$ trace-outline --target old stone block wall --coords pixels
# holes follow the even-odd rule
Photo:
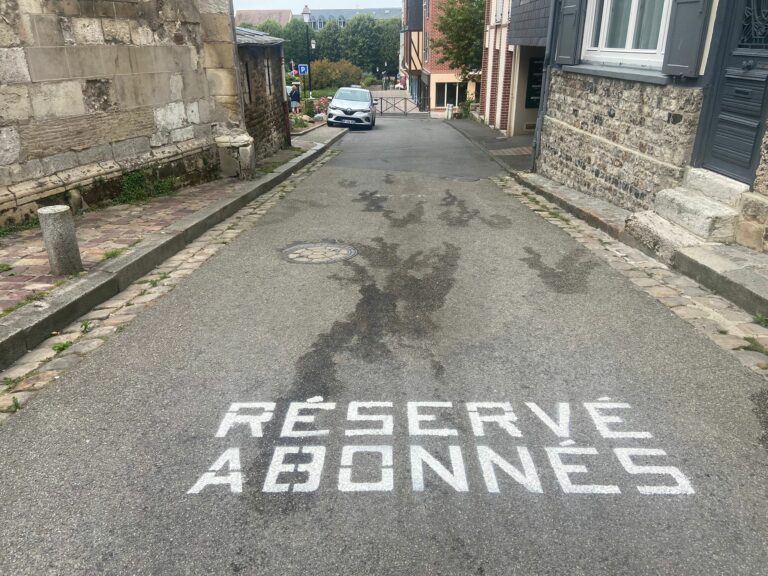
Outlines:
[[[768,252],[768,130],[763,139],[761,150],[761,158],[751,192],[742,195],[739,206],[740,216],[736,228],[736,242],[762,252]]]
[[[763,195],[768,196],[768,130],[766,130],[762,144],[761,161],[758,167],[756,179],[754,185],[754,191]]]
[[[288,104],[286,100],[283,75],[283,60],[280,46],[240,46],[239,50],[246,128],[254,140],[255,157],[258,160],[271,154],[289,144],[290,138],[288,119]]]
[[[45,198],[102,178],[114,178],[129,169],[173,162],[208,149],[213,145],[212,130],[239,124],[240,112],[234,58],[234,39],[228,0],[6,0],[0,4],[0,221],[15,219],[31,211]]]
[[[685,166],[690,162],[702,104],[702,91],[698,89],[664,86],[573,73],[553,69],[547,115],[544,120],[538,169],[543,175],[571,187],[631,210],[651,209],[655,194],[660,190],[678,185],[682,182]]]

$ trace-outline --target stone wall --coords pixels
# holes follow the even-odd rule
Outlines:
[[[761,194],[768,196],[768,130],[766,130],[763,140],[761,155],[761,161],[758,167],[756,179],[754,185],[754,191]]]
[[[702,90],[619,80],[554,70],[551,79],[548,109],[543,126],[541,150],[538,162],[538,171],[545,176],[571,187],[631,210],[651,209],[656,192],[682,183],[684,167],[690,162],[702,103]]]
[[[114,178],[129,170],[199,155],[213,146],[212,130],[238,125],[240,116],[229,0],[8,0],[0,4],[0,222],[21,217],[49,197],[103,179]]]
[[[254,142],[254,151],[256,160],[261,159],[290,144],[290,130],[288,122],[288,105],[285,93],[283,73],[283,58],[280,46],[239,46],[239,51],[246,127]]]

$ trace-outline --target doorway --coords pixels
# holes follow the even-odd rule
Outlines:
[[[718,73],[713,91],[714,103],[712,114],[707,123],[708,135],[704,150],[703,167],[748,184],[753,183],[760,158],[760,150],[768,109],[768,0],[734,0],[735,10],[730,12],[731,21],[726,23],[724,31],[728,38],[724,66]]]

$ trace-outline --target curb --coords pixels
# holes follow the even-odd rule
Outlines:
[[[672,254],[670,267],[754,315],[760,314],[768,317],[768,255],[755,253],[748,249],[736,245],[706,244],[700,246],[676,249]],[[576,191],[535,173],[517,171],[503,165],[483,146],[453,124],[448,123],[474,145],[485,152],[520,184],[545,198],[576,217],[623,243],[640,250],[658,260],[658,255],[625,231],[626,221],[633,213],[602,200]]]
[[[327,122],[323,122],[314,126],[309,127],[298,132],[291,132],[291,137],[304,135],[320,128],[327,125]]]
[[[283,182],[296,172],[317,158],[348,132],[345,128],[326,142],[317,144],[310,150],[282,165],[246,191],[234,196],[223,198],[158,232],[147,235],[140,243],[121,256],[97,266],[84,277],[75,279],[55,290],[42,301],[44,307],[36,307],[32,304],[23,307],[0,321],[0,370],[5,368],[59,330],[90,311],[96,306],[118,294],[134,281],[149,272],[165,260],[180,251],[205,232],[226,219],[255,199]]]
[[[669,266],[752,314],[768,315],[768,256],[750,251],[740,246],[715,243],[703,243],[696,246],[678,248],[671,254]],[[625,224],[632,212],[558,184],[540,175],[511,171],[511,175],[518,182],[592,226],[601,230],[617,240],[641,251],[658,260],[658,254],[625,230]]]
[[[485,153],[485,154],[505,171],[514,174],[518,169],[507,164],[480,141],[474,139],[467,131],[463,130],[459,123],[446,120],[443,121],[459,133],[477,148]],[[532,160],[526,162],[525,170],[529,170],[532,165]],[[473,118],[466,120],[472,122],[477,122],[477,120]],[[500,135],[502,133],[497,131]]]

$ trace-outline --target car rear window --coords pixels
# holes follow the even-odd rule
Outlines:
[[[369,92],[361,90],[345,89],[340,89],[335,93],[334,99],[346,100],[351,101],[366,102],[370,100]]]

